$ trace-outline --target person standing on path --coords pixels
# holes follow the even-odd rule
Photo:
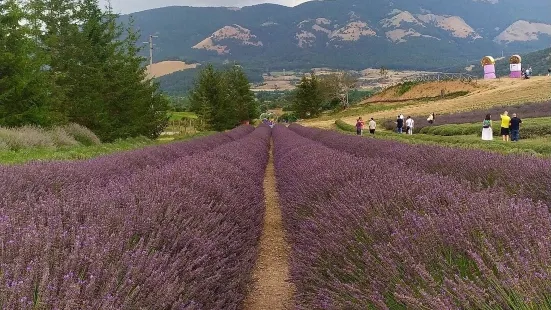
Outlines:
[[[372,117],[369,122],[369,130],[370,134],[375,134],[376,127],[376,123]]]
[[[357,120],[356,127],[357,135],[363,135],[364,122],[361,116]]]
[[[510,127],[511,141],[519,141],[519,135],[520,125],[522,122],[523,121],[519,118],[518,118],[516,113],[513,113],[512,115],[513,117],[510,121]]]
[[[482,136],[482,140],[486,141],[490,141],[493,140],[493,131],[492,126],[491,115],[489,114],[487,114],[483,122]]]
[[[400,116],[398,116],[397,119],[396,123],[397,125],[397,132],[401,134],[402,132],[403,134],[403,129],[404,123],[403,116],[401,119]]]
[[[510,131],[510,127],[509,129],[511,119],[508,115],[508,113],[506,110],[501,116],[501,135],[502,137],[504,142],[508,142],[509,141]]]
[[[412,116],[408,116],[406,120],[406,129],[407,129],[406,133],[410,135],[414,134],[413,133],[414,124],[414,120],[410,117]]]

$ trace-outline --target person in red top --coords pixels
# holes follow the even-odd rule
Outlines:
[[[362,118],[363,117],[358,117],[356,125],[357,135],[363,135],[364,122]]]

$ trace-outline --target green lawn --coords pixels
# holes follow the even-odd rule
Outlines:
[[[175,141],[183,141],[206,135],[212,134],[212,132],[201,132],[197,134],[185,136],[177,136],[175,140],[152,140],[145,138],[133,138],[114,142],[91,146],[82,146],[53,149],[42,148],[24,149],[17,151],[0,151],[0,164],[22,164],[30,161],[73,160],[78,160],[87,159],[117,152],[137,149],[152,145],[158,145]]]
[[[418,144],[443,145],[448,146],[473,149],[480,149],[498,152],[507,154],[518,153],[530,154],[538,156],[551,156],[551,137],[547,136],[534,137],[529,139],[522,139],[518,142],[503,142],[501,138],[495,137],[493,141],[482,141],[480,135],[461,135],[447,136],[423,134],[416,134],[412,135],[400,134],[386,130],[378,129],[376,133],[375,138],[398,141],[407,143]],[[356,132],[354,126],[339,120],[335,124],[340,131],[352,134]]]
[[[169,121],[176,121],[181,120],[185,118],[190,119],[197,119],[198,117],[195,113],[191,112],[170,112],[169,115]]]

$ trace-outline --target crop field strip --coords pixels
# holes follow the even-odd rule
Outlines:
[[[278,185],[286,227],[291,233],[291,277],[297,288],[296,309],[512,309],[527,309],[538,306],[542,309],[549,309],[550,274],[548,268],[551,261],[551,221],[547,205],[520,198],[515,199],[493,189],[481,189],[474,191],[466,184],[453,177],[424,172],[381,158],[359,157],[304,137],[284,127],[275,127],[273,134]],[[332,137],[335,145],[353,143],[341,135]],[[445,170],[445,166],[433,168]]]
[[[334,131],[305,127],[295,124],[288,127],[300,135],[319,142],[328,147],[351,154],[358,157],[375,159],[392,165],[401,166],[405,169],[434,174],[438,174],[451,177],[460,182],[469,182],[470,187],[474,190],[492,187],[503,190],[510,195],[542,201],[551,207],[551,160],[539,158],[527,155],[505,155],[479,150],[472,150],[430,145],[411,145],[398,142],[346,135]]]
[[[261,231],[264,202],[262,184],[268,156],[270,128],[243,126],[230,132],[187,142],[107,156],[89,161],[64,163],[32,164],[13,167],[1,166],[3,178],[0,182],[2,247],[0,258],[2,267],[0,297],[3,306],[11,309],[44,308],[101,309],[155,308],[194,309],[230,309],[242,304],[255,260]]]
[[[297,125],[269,127],[257,127],[247,126],[188,142],[168,144],[76,162],[33,163],[19,166],[0,166],[3,177],[0,181],[0,230],[3,236],[0,257],[0,280],[7,284],[0,287],[0,301],[6,308],[151,309],[289,309],[483,309],[551,309],[551,235],[551,197],[550,161],[528,156],[506,156],[484,152],[432,146],[419,146],[352,136]]]

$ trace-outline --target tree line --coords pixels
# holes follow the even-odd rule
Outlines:
[[[139,37],[132,24],[122,25],[117,21],[118,17],[110,8],[101,9],[98,0],[28,0],[24,2],[13,0],[0,1],[0,126],[12,127],[26,125],[36,125],[46,127],[73,122],[87,127],[93,131],[104,141],[141,135],[154,138],[166,127],[168,103],[159,90],[158,85],[149,79],[137,44]]]
[[[246,75],[241,66],[237,65],[231,65],[217,69],[211,63],[200,71],[192,89],[188,95],[190,110],[198,115],[204,122],[206,129],[215,130],[219,131],[233,128],[238,125],[244,122],[251,121],[258,118],[260,113],[258,104],[252,91]]]

